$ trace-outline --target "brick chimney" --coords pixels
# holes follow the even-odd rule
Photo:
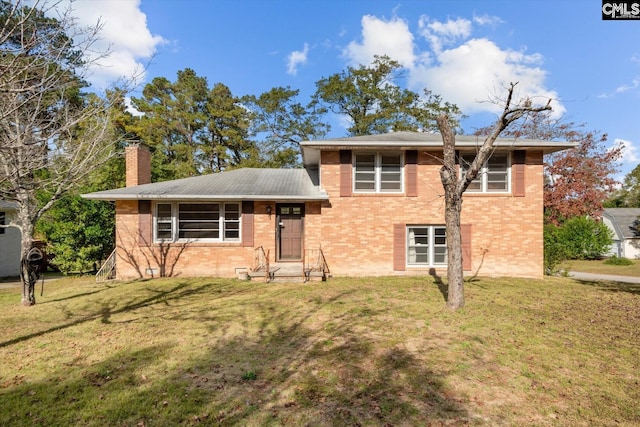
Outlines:
[[[151,182],[151,155],[149,149],[146,145],[138,143],[130,145],[125,148],[126,180],[126,187],[136,186],[137,185],[146,184]]]

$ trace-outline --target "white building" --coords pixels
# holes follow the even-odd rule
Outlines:
[[[20,266],[21,232],[15,227],[2,227],[2,225],[6,225],[10,222],[11,218],[15,214],[17,207],[15,203],[0,200],[0,277],[4,277],[19,276]]]
[[[608,255],[622,257],[632,259],[640,259],[640,232],[635,230],[640,228],[640,208],[605,208],[603,214],[603,222],[614,232],[614,240]]]

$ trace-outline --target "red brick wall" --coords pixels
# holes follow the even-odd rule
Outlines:
[[[321,186],[329,195],[329,202],[306,202],[305,207],[304,230],[304,248],[311,249],[322,247],[332,274],[349,276],[364,275],[427,274],[428,268],[405,267],[403,271],[394,268],[394,224],[444,224],[444,197],[439,175],[440,164],[435,157],[419,151],[417,162],[416,197],[407,197],[403,194],[378,195],[353,193],[346,197],[340,197],[340,152],[322,152],[321,161]],[[527,152],[525,166],[524,197],[515,197],[511,194],[464,194],[462,224],[471,225],[471,269],[467,274],[475,273],[479,268],[479,274],[531,277],[543,277],[543,185],[542,152]],[[138,201],[117,201],[116,209],[117,276],[122,279],[149,277],[149,269],[159,270],[163,265],[166,271],[174,275],[234,277],[238,268],[250,268],[253,262],[254,247],[262,246],[270,255],[270,261],[274,263],[276,252],[276,207],[274,202],[255,202],[253,218],[253,248],[239,243],[170,245],[148,244],[150,237],[140,238],[138,230],[146,221],[138,212]],[[272,215],[267,214],[267,206],[271,206]],[[437,274],[446,274],[445,270],[439,269]]]
[[[424,152],[419,152],[417,170],[417,197],[407,197],[403,194],[390,194],[384,195],[352,193],[350,197],[340,197],[340,173],[339,151],[321,153],[321,186],[329,195],[331,202],[322,208],[321,223],[321,241],[324,253],[334,275],[372,275],[425,273],[428,269],[407,266],[404,271],[393,270],[393,224],[444,224],[444,193],[439,175],[440,164],[435,157]],[[524,197],[515,197],[511,194],[481,194],[465,193],[461,223],[471,225],[471,273],[479,269],[480,275],[507,275],[529,277],[542,277],[543,273],[543,176],[541,152],[528,152],[526,156]]]

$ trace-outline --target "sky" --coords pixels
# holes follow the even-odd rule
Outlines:
[[[101,43],[113,52],[94,70],[89,80],[95,88],[104,88],[122,76],[139,75],[137,97],[146,83],[159,76],[174,82],[178,71],[190,68],[199,76],[206,77],[210,87],[221,82],[237,96],[262,94],[275,87],[289,87],[300,91],[298,102],[306,104],[315,90],[316,81],[352,67],[369,64],[375,55],[388,55],[402,65],[404,79],[399,84],[420,94],[426,87],[447,101],[457,104],[468,117],[462,124],[465,133],[492,124],[500,106],[491,100],[504,98],[509,82],[517,82],[518,96],[528,97],[543,105],[550,98],[556,116],[608,135],[608,145],[624,144],[624,155],[620,162],[619,180],[640,162],[640,20],[602,21],[602,0],[485,0],[79,0],[70,3],[80,25],[102,24]],[[329,137],[346,137],[345,124],[337,121]]]

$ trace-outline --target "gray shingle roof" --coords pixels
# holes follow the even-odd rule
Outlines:
[[[441,134],[418,132],[403,131],[381,134],[340,138],[333,138],[315,141],[304,141],[300,143],[305,164],[317,164],[319,157],[319,151],[328,149],[332,150],[345,149],[395,149],[399,150],[432,149],[440,149],[443,145]],[[575,147],[577,143],[562,141],[550,141],[533,139],[513,138],[497,138],[495,146],[508,150],[523,150],[532,149],[541,150],[546,154]],[[456,147],[471,149],[480,147],[484,141],[485,137],[472,135],[456,135]]]
[[[164,199],[187,200],[286,200],[291,201],[328,200],[328,195],[317,186],[317,171],[301,169],[271,169],[246,168],[200,176],[91,193],[82,196],[89,199],[110,200],[151,200]]]
[[[640,215],[640,208],[604,208],[604,215],[610,220],[625,239],[634,238],[640,238],[636,233],[632,227]]]

